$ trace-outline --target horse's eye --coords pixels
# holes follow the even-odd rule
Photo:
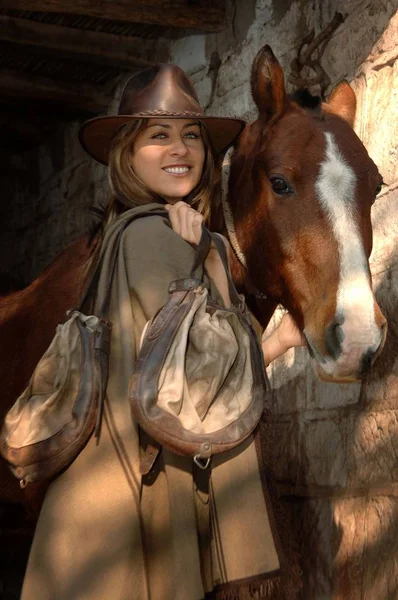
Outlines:
[[[375,196],[376,196],[381,192],[382,188],[383,184],[384,186],[384,182],[382,179],[377,186],[375,192]]]
[[[282,195],[289,195],[293,194],[293,191],[282,177],[278,176],[274,176],[269,178],[272,186],[273,191],[277,194]]]

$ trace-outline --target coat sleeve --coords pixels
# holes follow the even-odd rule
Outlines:
[[[123,235],[122,245],[127,278],[133,305],[138,303],[144,313],[146,320],[151,319],[167,300],[169,283],[173,280],[188,277],[194,259],[195,249],[180,236],[173,231],[166,219],[158,216],[140,218],[130,224]]]

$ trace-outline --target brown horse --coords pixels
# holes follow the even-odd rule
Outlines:
[[[347,83],[340,84],[333,91],[329,101],[318,112],[305,110],[286,96],[282,68],[267,45],[257,55],[252,68],[252,91],[259,113],[258,119],[245,128],[232,157],[228,197],[232,220],[227,229],[236,234],[233,244],[246,270],[235,257],[232,267],[234,278],[248,293],[251,305],[264,327],[279,302],[290,311],[305,334],[320,376],[338,380],[351,380],[362,376],[383,346],[386,332],[386,324],[372,292],[368,260],[372,245],[370,209],[382,179],[352,127],[355,111],[355,95]],[[67,309],[76,305],[81,291],[81,267],[87,260],[91,251],[85,240],[80,240],[65,250],[37,281],[24,290],[0,299],[0,383],[2,391],[1,412],[5,412],[25,386],[33,368],[51,340],[57,322],[62,319]],[[214,209],[215,222],[222,211]],[[216,228],[225,230],[220,219]]]
[[[278,302],[289,310],[304,333],[319,376],[324,380],[351,381],[363,376],[383,347],[386,335],[386,323],[373,294],[368,260],[372,249],[371,207],[382,184],[382,178],[353,129],[356,104],[355,95],[348,83],[342,82],[333,90],[328,103],[322,105],[318,111],[307,111],[288,99],[285,91],[283,71],[269,47],[265,46],[256,57],[252,71],[252,93],[259,112],[258,119],[246,127],[233,153],[230,169],[228,200],[233,221],[229,223],[230,237],[242,262],[246,263],[247,272],[235,263],[233,276],[247,286],[247,273],[257,298],[256,312],[265,327]]]

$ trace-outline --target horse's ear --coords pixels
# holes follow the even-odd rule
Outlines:
[[[332,91],[326,104],[328,110],[334,114],[339,116],[349,123],[350,126],[353,127],[356,113],[356,96],[352,88],[346,80],[343,80],[335,86]]]
[[[253,63],[251,77],[251,86],[253,98],[258,108],[260,117],[264,117],[267,120],[278,118],[284,110],[287,99],[284,82],[284,76],[283,71],[278,61],[269,46],[265,45],[258,53]]]

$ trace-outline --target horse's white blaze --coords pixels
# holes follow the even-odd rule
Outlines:
[[[364,248],[353,214],[356,177],[353,169],[349,166],[340,152],[332,134],[325,132],[326,142],[326,154],[325,159],[321,164],[316,186],[319,199],[331,225],[338,247],[339,273],[340,271],[336,305],[336,318],[341,317],[344,336],[342,344],[342,359],[352,364],[356,362],[366,349],[373,347],[377,348],[380,342],[380,332],[375,320],[374,301]],[[326,364],[324,369],[329,371]]]

